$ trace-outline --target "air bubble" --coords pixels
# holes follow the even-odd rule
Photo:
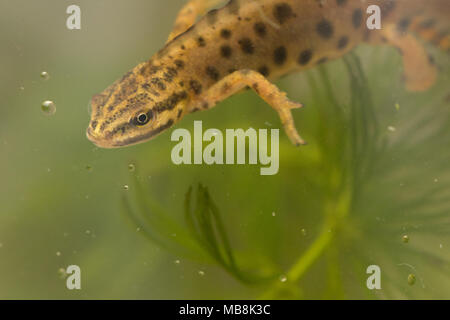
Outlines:
[[[301,230],[301,234],[304,236],[308,235],[307,234],[307,233],[306,229],[302,228]]]
[[[128,166],[128,170],[131,172],[134,172],[136,168],[134,164],[130,163]]]
[[[41,110],[42,110],[44,114],[49,116],[54,115],[56,111],[56,107],[53,101],[49,100],[45,100],[41,105]]]
[[[200,276],[204,276],[205,274],[205,272],[201,270],[199,270],[198,273]]]
[[[125,190],[129,190],[129,186],[128,185],[124,185],[123,188]]]
[[[416,276],[413,274],[409,274],[408,277],[408,284],[412,286],[413,285],[415,284],[416,280]]]
[[[279,278],[280,281],[284,283],[285,282],[287,281],[287,276],[283,275],[282,274]]]
[[[63,268],[59,268],[58,270],[58,274],[59,278],[64,279],[67,277],[67,274],[65,269]]]
[[[404,235],[402,236],[402,240],[404,243],[408,243],[409,241],[409,236],[408,235]]]
[[[49,73],[45,71],[43,71],[42,73],[41,71],[40,77],[44,80],[48,80],[50,77]]]
[[[388,128],[388,131],[393,132],[397,131],[395,130],[397,129],[393,126],[388,126],[387,130]]]

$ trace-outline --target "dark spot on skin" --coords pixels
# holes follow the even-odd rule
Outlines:
[[[338,49],[343,49],[347,47],[349,40],[347,36],[344,36],[340,38],[338,42]]]
[[[221,37],[225,39],[229,39],[230,38],[232,34],[230,30],[226,29],[222,29],[220,33]]]
[[[344,6],[347,2],[347,0],[336,0],[338,6]]]
[[[357,9],[355,9],[354,13],[353,11],[352,20],[353,25],[355,28],[359,28],[362,24],[363,17],[363,13],[361,9],[359,8]]]
[[[141,93],[137,95],[137,96],[129,98],[127,101],[126,108],[127,109],[129,110],[136,109],[143,107],[148,103],[148,94],[146,93]],[[121,114],[122,110],[125,110],[123,109],[119,110],[121,111],[116,112],[115,116],[116,115]]]
[[[264,23],[260,22],[254,24],[254,30],[257,35],[261,37],[265,37],[267,32],[266,25]]]
[[[156,77],[157,78],[153,78],[150,80],[152,84],[156,85],[160,90],[164,91],[166,88],[165,84],[164,84],[160,78]]]
[[[233,73],[237,71],[236,69],[232,68],[233,69],[229,69],[228,72],[229,74]]]
[[[428,59],[430,64],[433,65],[435,65],[435,60],[433,56],[432,55],[428,55]]]
[[[206,45],[206,43],[203,37],[198,37],[197,40],[198,46],[201,47],[205,47]]]
[[[317,24],[317,31],[320,36],[326,39],[328,39],[332,37],[334,32],[334,29],[331,23],[327,20],[323,20]]]
[[[124,135],[129,127],[130,127],[130,124],[128,123],[124,123],[120,125],[119,125],[111,131],[106,134],[107,137],[112,138],[110,137],[115,136],[118,134]]]
[[[252,42],[249,38],[244,38],[238,41],[238,42],[240,46],[242,51],[246,54],[253,54],[254,52],[254,46]]]
[[[222,45],[220,49],[221,55],[222,57],[227,58],[227,59],[231,57],[232,53],[232,49],[231,47],[227,45],[223,45],[223,47]]]
[[[149,92],[153,95],[157,97],[161,95],[156,91],[156,90],[152,88],[150,84],[147,82],[141,85],[141,87],[145,90]]]
[[[179,109],[177,115],[177,119],[181,119],[180,118],[182,114],[182,109]]]
[[[317,61],[317,64],[322,64],[328,61],[328,58],[326,57],[325,57],[321,58],[321,59]]]
[[[202,104],[202,108],[204,109],[208,109],[209,107],[209,103],[206,101],[205,100]]]
[[[274,50],[274,60],[275,64],[280,65],[284,64],[287,58],[287,52],[285,47],[283,46],[279,47]]]
[[[186,48],[185,45],[181,45],[180,49],[181,48],[183,50],[187,49]]]
[[[178,73],[176,69],[171,67],[168,67],[166,72],[163,74],[164,78],[165,81],[169,82],[169,83],[173,81],[173,79],[177,74]]]
[[[202,91],[202,85],[196,80],[191,80],[189,84],[191,89],[193,90],[196,95],[200,94]]]
[[[301,65],[306,65],[312,58],[312,57],[313,54],[311,50],[305,50],[301,52],[298,59],[298,63]]]
[[[98,124],[98,121],[92,121],[91,124],[92,129],[94,129],[95,130]]]
[[[218,71],[215,67],[211,66],[208,66],[206,69],[206,73],[212,80],[216,81],[218,80],[220,76]]]
[[[173,110],[177,104],[179,102],[187,98],[187,94],[185,91],[181,91],[183,92],[173,94],[168,98],[155,104],[153,110],[157,112],[160,112],[168,110]]]
[[[290,5],[286,3],[281,3],[274,6],[273,14],[276,20],[281,24],[282,24],[294,16],[294,14]]]
[[[402,33],[406,32],[408,28],[409,27],[411,22],[409,18],[404,18],[400,20],[397,26],[398,27],[398,31]]]
[[[191,112],[192,113],[194,113],[200,111],[198,108],[193,108]]]
[[[264,65],[265,66],[261,66],[258,70],[258,72],[262,74],[263,76],[267,77],[270,73],[269,69],[268,67]]]
[[[179,60],[175,60],[174,62],[177,68],[181,69],[184,68],[185,63],[183,62],[185,61]]]
[[[209,12],[207,15],[207,22],[211,25],[216,23],[217,19],[217,15],[218,11],[217,9],[214,9],[210,11]]]

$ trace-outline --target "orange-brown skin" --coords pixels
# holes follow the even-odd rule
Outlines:
[[[448,31],[450,16],[450,0],[387,0],[371,1],[349,0],[233,0],[221,9],[212,11],[188,29],[196,15],[204,10],[209,2],[219,2],[215,0],[191,0],[181,13],[165,47],[148,61],[140,64],[100,94],[93,97],[91,122],[87,130],[87,137],[98,146],[108,148],[127,146],[149,140],[173,125],[188,113],[213,107],[217,103],[248,86],[254,90],[278,112],[287,134],[294,144],[304,144],[296,130],[289,110],[302,106],[289,100],[270,82],[288,73],[305,70],[327,61],[341,57],[362,42],[393,45],[399,48],[404,57],[406,85],[409,90],[426,90],[435,81],[436,71],[428,56],[411,31],[445,50],[449,50],[450,44]],[[372,4],[380,5],[382,15],[383,30],[369,30],[366,26],[366,8]]]

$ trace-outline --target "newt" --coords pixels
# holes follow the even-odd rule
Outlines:
[[[450,48],[450,0],[384,0],[372,1],[348,0],[230,0],[222,8],[206,11],[224,1],[217,0],[190,0],[180,11],[166,45],[146,62],[139,64],[101,93],[94,96],[91,101],[92,111],[87,137],[99,147],[108,148],[122,147],[143,142],[155,137],[174,125],[187,114],[197,111],[210,109],[225,99],[247,88],[251,88],[277,112],[287,135],[294,145],[306,144],[297,131],[292,115],[292,109],[301,108],[302,104],[291,100],[272,82],[284,75],[313,68],[320,64],[342,57],[361,43],[395,46],[402,53],[405,84],[408,90],[417,91],[428,90],[436,80],[437,68],[419,39],[425,40],[448,52]],[[370,30],[366,25],[367,9],[370,4],[378,5],[381,12],[382,30]]]

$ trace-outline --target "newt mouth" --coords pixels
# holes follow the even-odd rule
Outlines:
[[[115,145],[114,142],[103,138],[101,136],[95,135],[95,134],[92,129],[91,126],[89,126],[86,131],[86,135],[88,139],[89,140],[95,145],[98,147],[107,149],[120,147],[120,145]]]

